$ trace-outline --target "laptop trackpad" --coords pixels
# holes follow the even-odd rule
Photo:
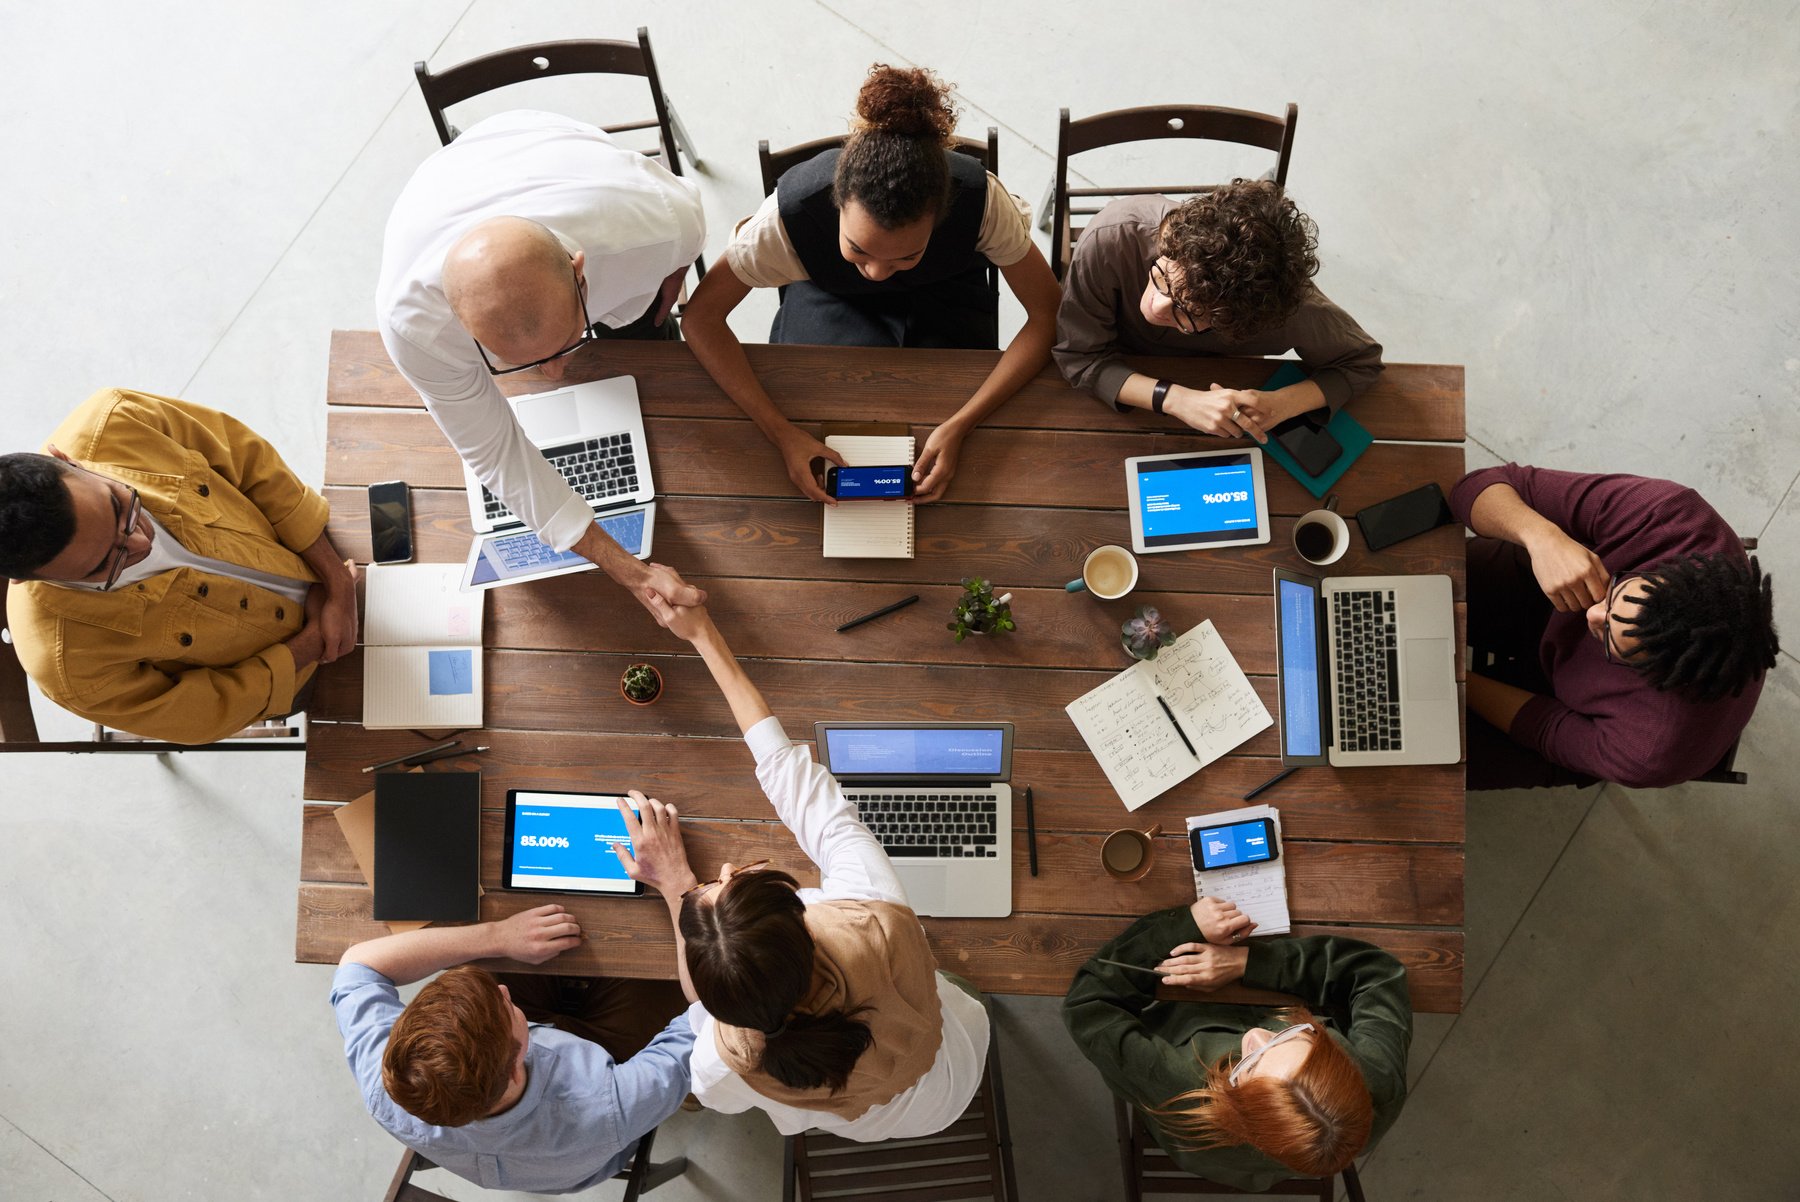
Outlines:
[[[1411,700],[1424,701],[1453,699],[1455,695],[1455,684],[1451,658],[1451,641],[1444,639],[1415,639],[1404,642],[1405,674],[1403,696]]]
[[[581,432],[575,397],[566,394],[523,399],[515,408],[520,422],[528,437],[537,442],[572,437]]]
[[[896,865],[897,872],[906,890],[909,905],[915,912],[925,915],[943,915],[948,908],[948,892],[947,869],[937,866],[913,864]]]

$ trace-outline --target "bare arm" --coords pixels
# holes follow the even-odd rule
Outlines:
[[[409,984],[448,968],[480,959],[502,957],[537,965],[581,943],[580,928],[571,914],[560,905],[551,904],[518,913],[504,920],[458,927],[431,927],[382,937],[353,945],[341,956],[340,963],[360,963],[380,973],[397,985]]]
[[[1467,702],[1470,709],[1501,732],[1509,734],[1518,713],[1535,695],[1525,690],[1472,672],[1467,675],[1466,686]]]
[[[726,697],[741,732],[746,734],[772,713],[765,699],[741,667],[704,607],[673,609],[665,606],[656,610],[659,622],[696,648]]]

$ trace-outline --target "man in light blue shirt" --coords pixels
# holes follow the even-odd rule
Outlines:
[[[580,927],[562,906],[551,904],[476,926],[422,929],[360,943],[345,951],[330,994],[352,1071],[372,1117],[394,1137],[436,1164],[483,1187],[545,1193],[577,1192],[613,1176],[628,1164],[639,1139],[677,1110],[690,1087],[688,1062],[694,1038],[682,1008],[693,996],[686,983],[494,976],[467,962],[499,956],[537,965],[580,943]],[[403,1008],[396,988],[443,971]],[[534,1014],[553,1020],[556,1026],[527,1021]]]

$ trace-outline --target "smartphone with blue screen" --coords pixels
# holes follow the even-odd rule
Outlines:
[[[832,463],[826,467],[825,488],[827,495],[841,500],[864,499],[895,499],[912,496],[915,488],[908,465],[869,467],[840,467]]]
[[[1190,843],[1194,867],[1200,871],[1271,861],[1279,858],[1279,848],[1272,819],[1259,818],[1252,820],[1193,829],[1190,833]]]

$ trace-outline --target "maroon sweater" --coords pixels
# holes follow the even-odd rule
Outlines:
[[[1511,738],[1568,769],[1633,787],[1663,787],[1688,780],[1715,767],[1751,717],[1762,688],[1760,678],[1738,696],[1698,703],[1676,692],[1657,691],[1631,668],[1606,662],[1601,644],[1589,633],[1584,612],[1556,613],[1550,616],[1540,643],[1540,664],[1554,695],[1534,697],[1520,709],[1509,731]],[[1466,525],[1477,496],[1492,484],[1509,483],[1527,505],[1600,557],[1610,573],[1629,575],[1653,570],[1682,555],[1744,554],[1740,538],[1694,490],[1672,482],[1627,475],[1580,474],[1509,464],[1468,474],[1454,488],[1449,503],[1458,520]],[[1499,599],[1471,598],[1471,604],[1499,603]]]

